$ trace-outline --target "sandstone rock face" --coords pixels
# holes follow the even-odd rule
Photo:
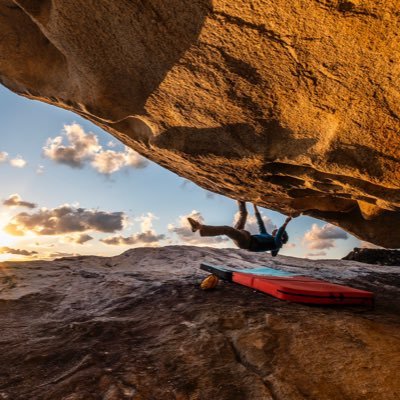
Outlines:
[[[0,398],[14,400],[149,400],[153,399],[174,400],[344,400],[396,400],[400,391],[398,368],[400,360],[400,290],[399,267],[375,267],[351,261],[311,261],[279,256],[271,260],[270,256],[229,249],[224,250],[176,246],[156,249],[134,249],[114,258],[82,257],[60,259],[52,262],[2,263],[0,270]],[[201,261],[222,265],[248,267],[264,264],[376,292],[376,305],[374,309],[362,307],[315,307],[285,302],[235,284],[222,282],[212,291],[202,291],[198,286],[206,274],[198,268]]]
[[[0,0],[0,80],[5,86],[22,95],[69,109],[92,121],[147,157],[207,189],[234,198],[245,199],[285,213],[299,212],[329,221],[368,241],[387,247],[400,247],[400,91],[400,53],[398,46],[400,19],[397,0],[305,0],[296,2],[256,0],[248,1],[198,0],[146,1],[106,0],[99,2],[91,0]]]

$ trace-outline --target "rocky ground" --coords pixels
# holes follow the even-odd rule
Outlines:
[[[0,270],[0,400],[95,400],[99,399],[170,400],[255,400],[259,399],[290,400],[310,399],[321,400],[392,400],[400,398],[399,368],[400,364],[400,267],[376,266],[341,260],[315,261],[279,256],[273,260],[269,255],[253,254],[239,250],[174,246],[174,247],[133,249],[113,258],[81,257],[23,263],[2,263]],[[232,266],[268,265],[370,290],[376,292],[376,305],[374,309],[363,307],[319,307],[288,303],[231,283],[220,283],[214,291],[202,291],[198,285],[206,273],[197,269],[201,261]]]

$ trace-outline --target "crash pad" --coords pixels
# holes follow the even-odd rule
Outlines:
[[[352,304],[359,304],[372,305],[374,296],[373,293],[363,290],[353,288],[343,285],[328,282],[310,277],[276,269],[267,267],[259,267],[251,269],[238,269],[202,263],[200,268],[213,274],[224,280],[230,281],[255,289],[273,296],[280,299],[299,303],[318,304],[335,304],[339,305]]]

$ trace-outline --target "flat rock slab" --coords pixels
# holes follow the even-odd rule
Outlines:
[[[268,255],[253,254],[241,250],[172,246],[170,247],[133,249],[113,258],[79,257],[59,259],[51,262],[3,263],[0,270],[0,322],[2,329],[0,341],[0,399],[25,400],[165,399],[234,400],[280,399],[357,400],[396,400],[400,391],[398,372],[400,360],[400,267],[378,267],[351,261],[335,260],[313,261],[280,256],[273,259]],[[376,307],[317,307],[284,302],[238,285],[222,282],[213,291],[201,291],[199,284],[206,274],[198,268],[202,261],[233,267],[268,266],[376,292]]]

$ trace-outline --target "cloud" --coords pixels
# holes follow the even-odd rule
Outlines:
[[[0,163],[6,162],[8,158],[8,153],[3,151],[1,151],[0,154]]]
[[[326,256],[327,254],[326,252],[320,251],[322,252],[311,253],[307,253],[306,256],[307,257],[315,257]]]
[[[53,253],[49,253],[44,255],[43,258],[47,258],[52,259],[62,257],[76,257],[81,255],[77,253],[59,252],[55,252]],[[41,257],[42,259],[42,256]]]
[[[106,238],[99,240],[102,242],[109,245],[135,245],[139,244],[144,245],[158,245],[160,240],[166,239],[164,234],[158,235],[151,231],[139,233],[126,237],[120,236],[122,235],[111,237]]]
[[[23,159],[22,156],[18,155],[14,158],[13,159],[9,159],[9,155],[7,152],[1,151],[0,152],[0,163],[5,163],[8,159],[10,165],[17,168],[21,168],[25,167],[27,163],[26,160]]]
[[[158,219],[155,215],[150,212],[149,212],[145,215],[143,215],[135,220],[140,222],[141,230],[143,232],[152,231],[153,229],[153,220]]]
[[[17,168],[22,168],[26,166],[27,162],[19,155],[15,158],[10,160],[10,165]]]
[[[192,183],[192,182],[186,179],[183,179],[180,184],[179,187],[182,189],[187,189]]]
[[[44,173],[44,166],[42,165],[38,165],[37,169],[36,170],[36,174],[41,175]]]
[[[94,239],[93,237],[87,234],[79,234],[81,235],[73,236],[69,236],[65,238],[66,241],[71,243],[82,244]]]
[[[124,154],[126,162],[125,163],[126,166],[136,168],[143,168],[147,166],[149,162],[138,153],[130,148],[125,146],[125,150]]]
[[[291,248],[295,248],[296,246],[296,244],[294,243],[287,243],[282,246],[287,249]]]
[[[112,150],[106,150],[99,144],[98,137],[92,133],[85,133],[84,129],[79,125],[75,123],[70,125],[64,125],[62,135],[47,140],[46,144],[43,148],[43,154],[50,159],[58,163],[67,165],[73,168],[81,168],[89,164],[100,173],[108,175],[116,172],[125,167],[138,168],[143,168],[148,165],[148,161],[142,157],[136,152],[125,146],[124,151],[120,152]],[[63,145],[64,137],[67,139],[68,145]]]
[[[104,174],[111,174],[119,170],[125,166],[125,158],[123,153],[119,153],[115,151],[111,150],[107,150],[101,152],[94,155],[91,164],[99,173]]]
[[[205,190],[206,196],[206,198],[212,200],[210,199],[215,199],[216,195],[215,193]]]
[[[253,215],[249,214],[247,218],[245,228],[243,228],[247,230],[252,234],[258,234],[259,230],[256,217]],[[272,221],[270,218],[262,214],[262,212],[261,211],[261,216],[264,223],[266,229],[268,233],[271,233],[273,230],[277,228],[277,227]],[[237,212],[234,216],[233,223],[232,227],[233,226],[235,225],[239,218],[239,212]]]
[[[164,234],[158,234],[154,231],[152,223],[154,219],[158,218],[153,213],[148,213],[140,217],[135,220],[140,222],[141,233],[137,233],[130,236],[124,237],[120,235],[106,238],[99,240],[108,245],[134,245],[155,246],[159,244],[159,241],[163,240],[166,238]]]
[[[347,233],[341,229],[335,226],[330,224],[326,224],[321,227],[320,228],[317,224],[313,224],[311,230],[305,233],[303,240],[303,242],[309,249],[314,250],[323,250],[335,247],[335,240],[340,239],[344,239],[345,241],[349,237]]]
[[[125,152],[117,152],[113,150],[108,150],[102,151],[94,155],[91,164],[99,173],[108,175],[118,171],[124,167],[131,167],[137,169],[147,167],[148,161],[146,160],[137,153],[131,149],[125,146]]]
[[[197,245],[202,246],[211,246],[223,243],[227,243],[229,240],[226,236],[206,237],[201,237],[198,232],[194,233],[192,232],[189,224],[186,218],[190,217],[200,222],[200,223],[204,223],[204,219],[200,212],[193,210],[189,215],[179,216],[177,225],[171,224],[168,225],[168,231],[177,235],[178,239],[183,242],[187,244]]]
[[[26,256],[30,256],[39,253],[36,251],[29,251],[21,249],[15,249],[7,247],[0,247],[0,254],[9,254]]]
[[[3,201],[3,205],[11,207],[24,207],[32,209],[37,207],[38,206],[34,203],[26,201],[23,201],[19,195],[17,194],[13,194],[9,196],[9,198]]]
[[[89,160],[96,152],[100,151],[101,147],[98,142],[97,136],[92,133],[86,134],[81,126],[75,123],[70,125],[64,125],[63,134],[71,145],[63,146],[63,136],[56,136],[58,137],[48,139],[45,147],[43,147],[44,155],[56,162],[67,165],[74,168],[83,168],[85,161]]]
[[[10,234],[16,236],[23,236],[28,232],[32,232],[37,235],[55,235],[78,232],[94,231],[111,233],[123,229],[126,218],[124,212],[107,212],[81,208],[76,208],[67,204],[53,209],[49,209],[43,208],[35,213],[31,214],[25,212],[15,215],[4,229]]]

